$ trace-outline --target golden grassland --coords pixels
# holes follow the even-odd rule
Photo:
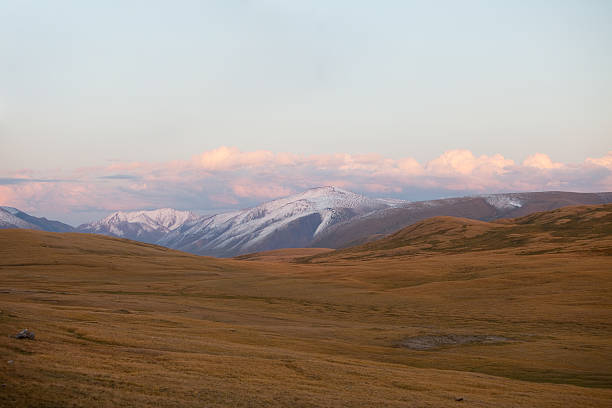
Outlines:
[[[268,262],[292,262],[305,257],[310,257],[327,253],[334,251],[333,249],[325,248],[288,248],[286,249],[279,249],[246,254],[235,257],[234,259],[241,260],[261,261]]]
[[[294,250],[241,260],[200,257],[141,243],[87,234],[62,234],[22,230],[0,230],[0,406],[75,407],[159,406],[248,407],[440,407],[465,405],[475,407],[612,407],[612,230],[612,205],[571,208],[492,224],[445,217],[425,221],[379,242],[339,251]],[[405,339],[418,335],[496,335],[509,341],[444,346],[423,351],[397,346]],[[9,337],[25,327],[36,333],[35,341]]]

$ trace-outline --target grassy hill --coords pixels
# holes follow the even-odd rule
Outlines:
[[[491,221],[503,218],[513,218],[525,216],[536,212],[549,211],[563,207],[582,205],[600,205],[612,203],[612,193],[579,193],[555,191],[546,192],[518,193],[506,195],[515,198],[523,204],[519,207],[511,206],[503,208],[498,208],[491,204],[487,197],[462,197],[421,202],[409,203],[403,206],[373,213],[347,222],[335,225],[325,231],[313,241],[313,246],[333,248],[344,248],[373,241],[393,233],[400,229],[426,219],[438,216],[452,216],[484,221]]]
[[[610,219],[611,205],[566,208],[493,224],[446,217],[427,220],[374,243],[339,251],[306,252],[300,263],[290,262],[299,251],[249,256],[246,261],[200,257],[145,244],[96,235],[16,230],[0,230],[0,365],[0,406],[68,407],[72,406],[343,407],[443,407],[463,404],[478,407],[599,407],[612,405],[612,271]],[[36,340],[20,340],[9,337],[25,327],[35,332]]]
[[[415,254],[446,254],[496,250],[513,251],[518,255],[527,255],[531,254],[581,252],[593,254],[612,255],[612,204],[604,205],[572,206],[545,212],[540,212],[517,218],[487,222],[470,219],[444,216],[433,217],[404,228],[389,236],[370,243],[332,252],[317,254],[296,260],[304,262],[318,262],[342,259],[362,259],[380,257],[394,257]]]

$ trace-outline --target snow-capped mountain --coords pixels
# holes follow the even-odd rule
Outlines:
[[[73,231],[103,234],[161,245],[197,254],[227,257],[266,250],[297,247],[314,247],[341,248],[377,239],[426,218],[444,215],[491,221],[496,219],[518,217],[539,211],[547,211],[569,205],[602,204],[612,202],[612,193],[543,192],[495,194],[414,202],[370,198],[334,187],[320,187],[287,197],[267,202],[253,208],[203,217],[188,211],[180,211],[169,208],[146,211],[116,212],[96,222],[81,225],[76,229],[60,222],[34,217],[12,207],[0,207],[0,228],[25,228],[59,232]]]
[[[187,222],[157,242],[158,244],[199,254],[222,256],[232,256],[245,253],[272,249],[309,246],[315,238],[332,225],[344,221],[382,209],[405,203],[400,200],[373,199],[334,187],[321,187],[308,190],[302,193],[268,202],[250,209],[220,214]]]
[[[12,207],[0,206],[0,228],[20,228],[42,230],[56,232],[69,232],[74,231],[74,227],[60,222],[32,216],[16,208]]]
[[[184,223],[198,219],[197,215],[188,211],[180,211],[168,208],[154,210],[126,212],[116,212],[109,215],[101,220],[91,223],[82,225],[77,228],[79,232],[97,233],[125,238],[151,243],[155,243],[174,230],[182,226]]]

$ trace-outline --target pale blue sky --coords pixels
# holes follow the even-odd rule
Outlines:
[[[499,153],[516,161],[540,151],[559,161],[570,162],[601,155],[612,148],[612,1],[307,1],[4,1],[0,2],[0,172],[23,168],[45,169],[107,164],[109,160],[157,161],[183,159],[221,145],[304,154],[333,153],[379,153],[387,157],[412,157],[425,162],[450,149],[466,148],[478,155]]]

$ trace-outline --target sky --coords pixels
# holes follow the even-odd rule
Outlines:
[[[0,203],[76,225],[118,210],[170,207],[206,213],[244,207],[320,185],[335,185],[371,196],[416,200],[511,191],[612,191],[612,2],[607,0],[543,1],[307,1],[256,0],[194,1],[47,1],[7,0],[0,2]]]

